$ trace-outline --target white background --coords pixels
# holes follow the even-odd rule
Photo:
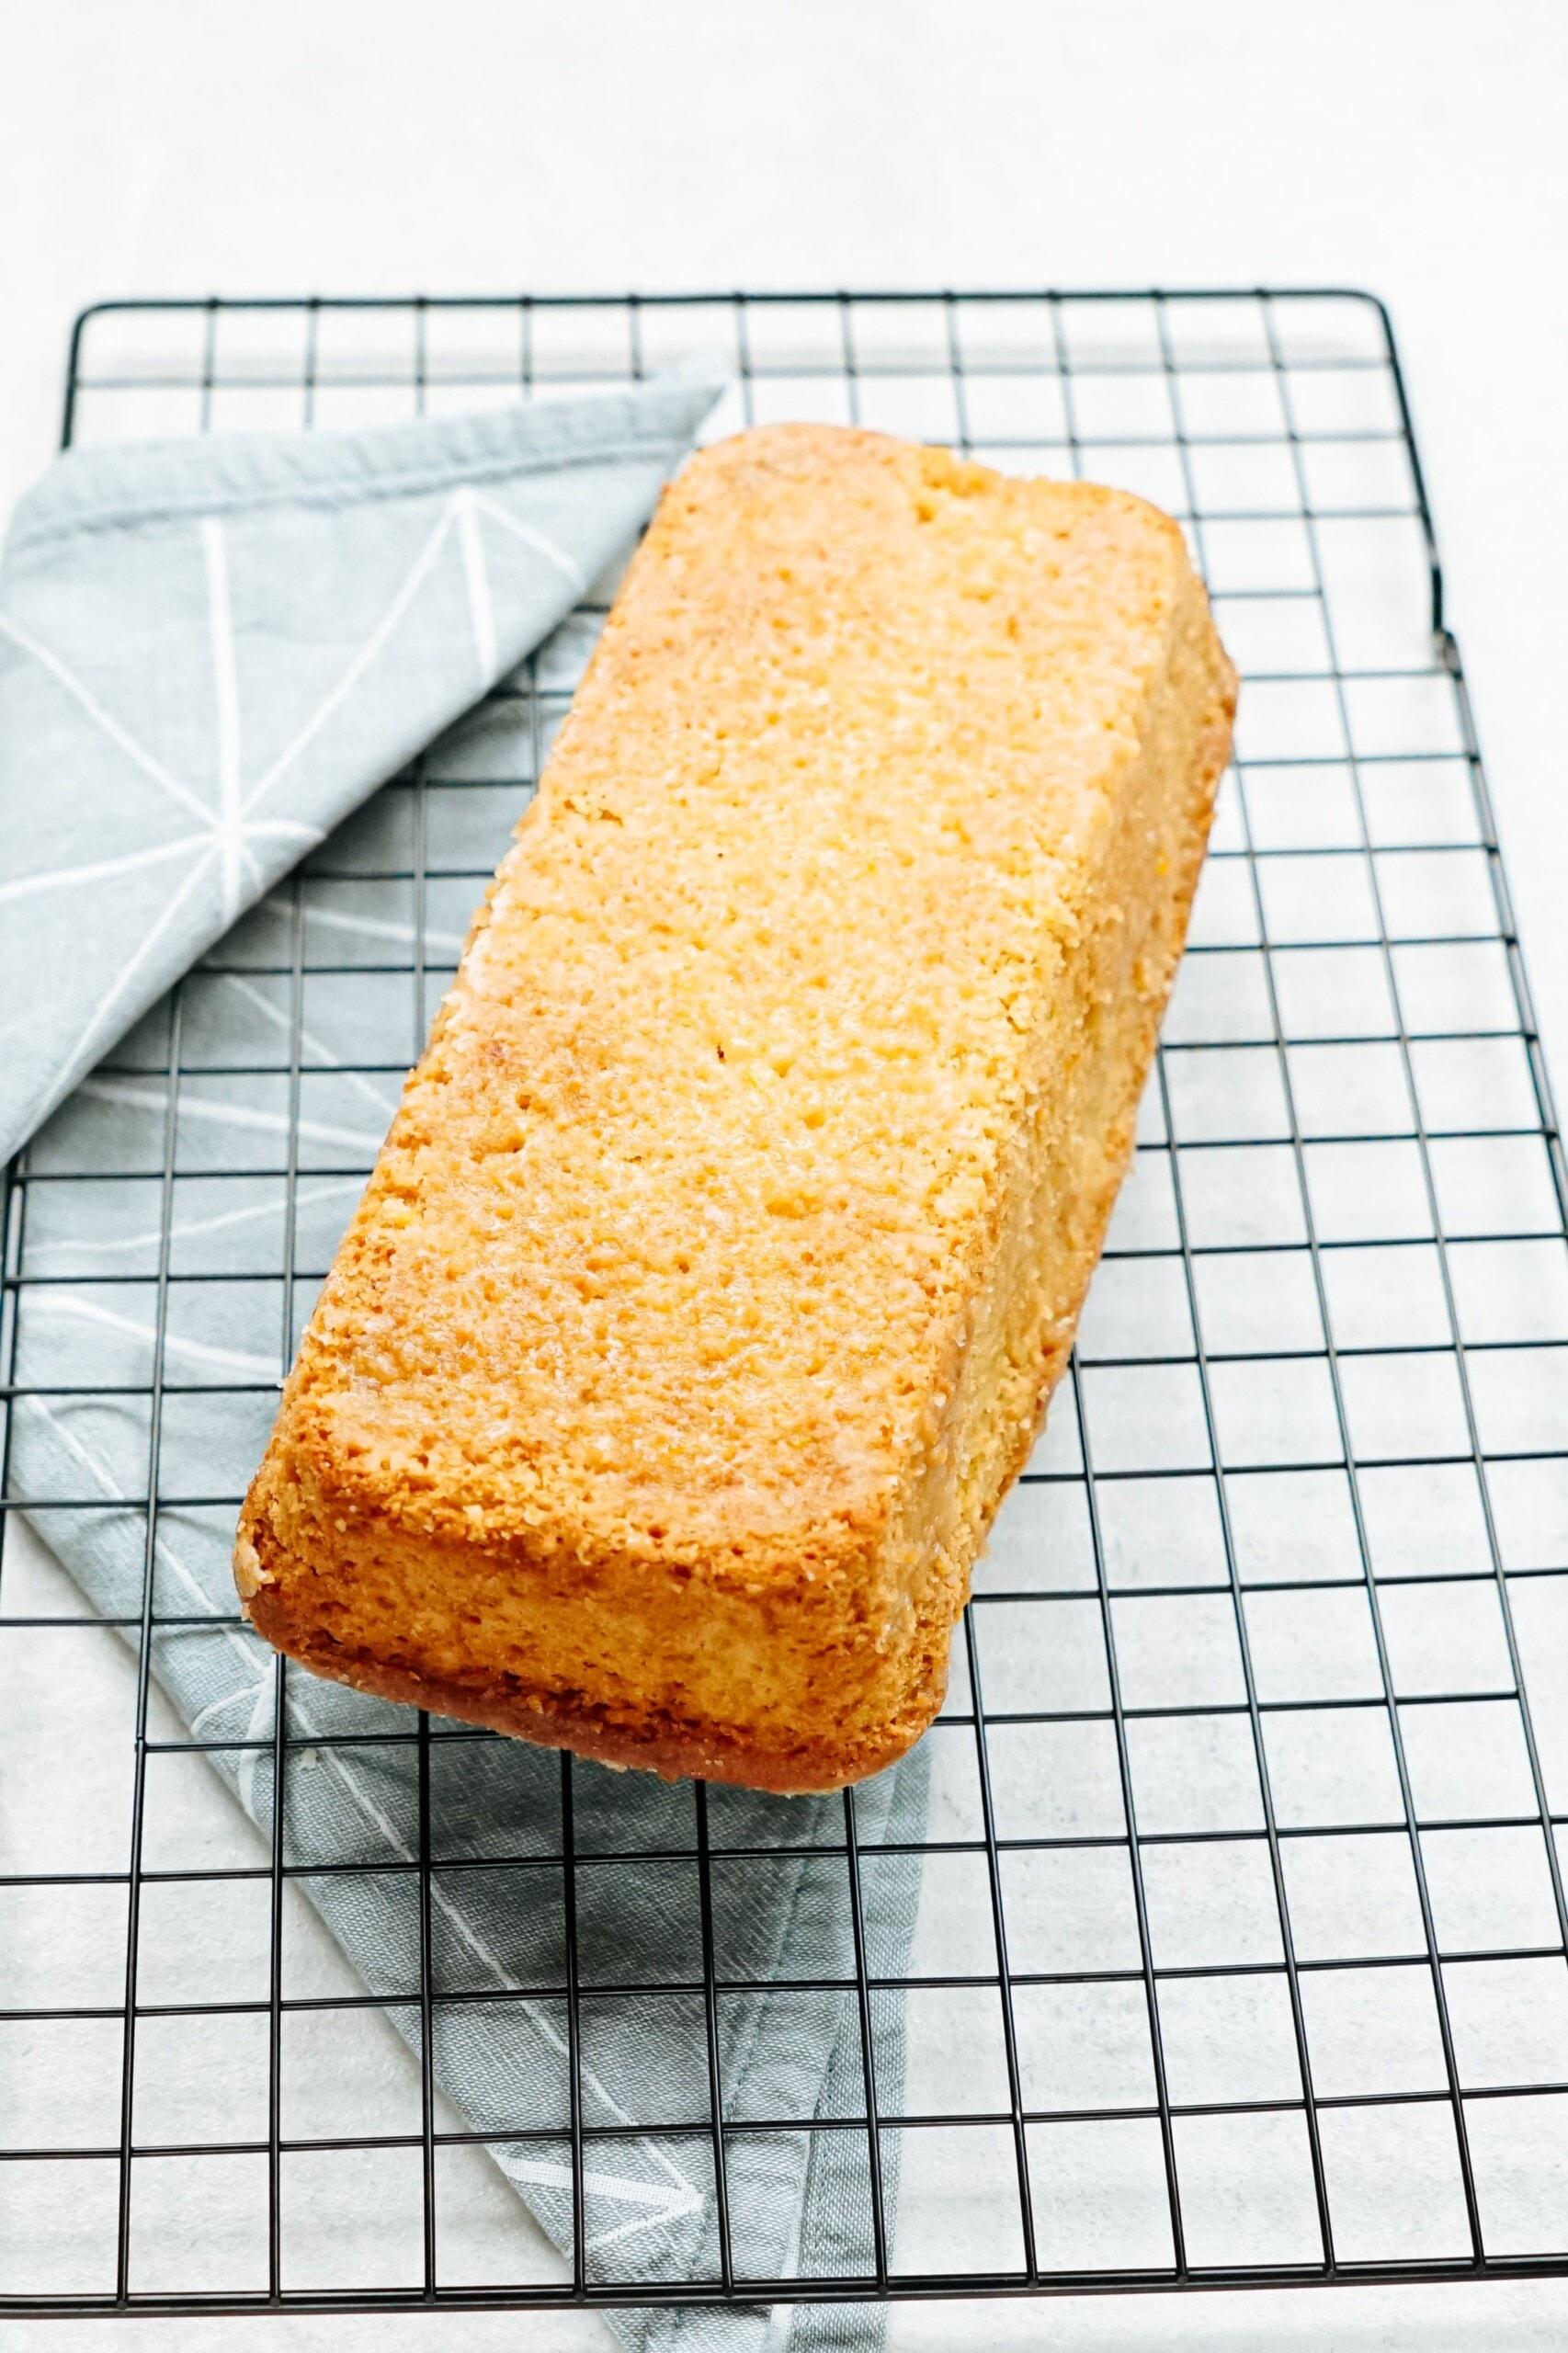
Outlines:
[[[125,293],[598,290],[852,286],[1341,283],[1372,287],[1393,309],[1549,1054],[1568,1074],[1568,930],[1559,913],[1568,852],[1559,750],[1568,694],[1568,485],[1562,457],[1568,325],[1568,10],[1562,0],[0,0],[0,510],[52,448],[65,331],[83,302]],[[1306,2340],[1320,2347],[1560,2346],[1568,2339],[1568,2292],[1522,2289],[1105,2302],[895,2314],[892,2346],[1237,2347]],[[271,2352],[605,2345],[597,2323],[568,2318],[139,2325],[138,2344]],[[108,2325],[52,2329],[51,2347],[108,2346]]]

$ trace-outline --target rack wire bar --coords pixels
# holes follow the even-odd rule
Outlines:
[[[392,419],[642,378],[684,358],[723,359],[734,381],[710,431],[801,415],[911,434],[1013,471],[1081,473],[1149,494],[1183,522],[1244,678],[1237,747],[1123,1198],[1049,1427],[1000,1518],[956,1648],[923,1836],[881,1835],[857,1800],[737,1837],[718,1790],[597,1844],[586,1768],[562,1755],[538,1836],[517,1852],[451,1846],[443,1794],[494,1736],[407,1712],[323,1737],[299,1710],[310,1680],[281,1662],[244,1740],[176,1725],[157,1697],[156,1645],[206,1627],[159,1572],[170,1527],[238,1503],[179,1465],[167,1434],[200,1410],[263,1411],[277,1380],[203,1352],[210,1304],[246,1300],[285,1364],[484,883],[571,698],[570,664],[546,647],[490,699],[510,753],[498,772],[460,729],[316,851],[98,1070],[101,1092],[158,1120],[158,1145],[108,1174],[80,1164],[59,1118],[6,1173],[0,1311],[0,2312],[142,2313],[796,2304],[1568,2275],[1568,1181],[1391,323],[1373,297],[1333,287],[125,301],[84,312],[69,343],[62,440]],[[830,2273],[758,2253],[749,2152],[803,2135],[862,2167],[869,2218],[860,2259]],[[706,2168],[712,2228],[683,2277],[641,2276],[595,2223],[599,2171],[630,2133]],[[844,2021],[858,2060],[812,2118],[742,2100],[724,2054],[736,2006],[791,2001]],[[373,1863],[295,1847],[289,1797],[322,1762],[405,1759],[417,1801],[407,1849]],[[805,1972],[739,1962],[725,1939],[732,1874],[788,1867],[837,1875],[839,1959]],[[142,1411],[145,1462],[132,1494],[21,1488],[12,1446],[19,1406]],[[549,2018],[560,2065],[557,2104],[469,2120],[441,2097],[440,2050],[524,2013]],[[502,1993],[453,1963],[443,1893],[492,1872],[561,1939]],[[359,1984],[309,1944],[312,1890],[406,1889],[412,1938],[381,1984]],[[691,1889],[689,1950],[655,1984],[596,1941],[628,1863]],[[653,2044],[690,2060],[630,2124],[608,2118],[592,2076],[597,2024],[611,2003],[642,2004]],[[136,1529],[141,1600],[107,1622],[84,1611],[43,1548],[90,1513]],[[148,1318],[146,1361],[39,1370],[37,1321],[86,1291],[107,1321]],[[558,2259],[525,2244],[493,2160],[511,2156],[562,2185]],[[207,1757],[272,1777],[271,1836],[241,1836]],[[390,2201],[388,2220],[339,2271],[307,2230],[308,2182],[328,2222]],[[911,1942],[884,1950],[876,1892],[919,1867]],[[238,1052],[206,1017],[210,990],[248,992],[263,1011]],[[122,1692],[103,1725],[72,1711],[74,1661]],[[85,1202],[103,1230],[90,1264],[60,1241]],[[215,1256],[205,1239],[251,1217],[266,1246]],[[160,2238],[157,2183],[175,2181],[192,2226]],[[190,2053],[229,2087],[222,2106],[189,2097]],[[585,645],[607,607],[600,583],[567,628]],[[93,1802],[54,1802],[81,1772]]]

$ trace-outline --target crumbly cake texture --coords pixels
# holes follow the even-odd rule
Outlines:
[[[1176,526],[1135,497],[1091,485],[1017,479],[874,434],[800,425],[751,431],[697,456],[667,489],[464,955],[308,1329],[239,1528],[236,1582],[256,1627],[314,1670],[396,1699],[610,1761],[790,1791],[837,1788],[892,1762],[934,1718],[972,1565],[1062,1370],[1121,1176],[1230,743],[1235,684]]]

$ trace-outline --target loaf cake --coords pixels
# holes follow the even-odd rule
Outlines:
[[[798,425],[749,431],[695,458],[666,491],[463,957],[305,1336],[239,1528],[236,1582],[255,1626],[313,1670],[425,1708],[614,1762],[789,1791],[832,1790],[887,1766],[934,1718],[973,1563],[1062,1367],[1123,1169],[1230,741],[1235,684],[1176,524],[1133,496],[1081,483],[1019,479],[869,432]]]

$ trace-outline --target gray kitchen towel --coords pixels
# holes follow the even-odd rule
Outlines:
[[[97,1611],[138,1644],[148,1595],[150,1669],[266,1839],[276,1830],[275,1755],[286,1757],[278,1844],[284,1861],[413,2051],[422,2052],[421,1952],[432,1959],[431,2066],[446,2128],[488,2134],[492,2157],[564,2256],[581,2230],[586,2279],[675,2286],[718,2278],[720,2188],[710,2115],[712,2056],[726,2123],[722,2188],[738,2271],[758,2278],[869,2273],[876,2251],[858,1972],[897,1980],[909,1961],[926,1797],[924,1752],[844,1800],[782,1800],[620,1775],[436,1721],[423,1746],[413,1713],[282,1666],[236,1616],[229,1563],[235,1503],[265,1443],[285,1361],[369,1167],[477,891],[536,772],[540,699],[561,709],[593,643],[592,615],[567,619],[528,665],[539,696],[506,690],[443,736],[408,780],[392,782],[215,942],[233,890],[247,898],[503,668],[633,528],[709,395],[662,392],[653,409],[596,402],[596,429],[620,415],[623,449],[658,415],[665,438],[625,460],[588,459],[582,415],[537,410],[539,446],[574,451],[568,489],[519,475],[465,506],[449,472],[413,463],[420,448],[521,446],[517,420],[313,446],[217,445],[72,470],[20,518],[0,694],[10,829],[42,844],[23,869],[28,947],[6,999],[78,1069],[132,1007],[140,980],[88,1030],[85,1008],[104,993],[99,937],[146,943],[113,894],[152,880],[165,923],[138,972],[182,974],[33,1137],[20,1230],[9,1488]],[[606,2316],[638,2353],[874,2347],[883,2333],[877,2306],[655,2308]],[[901,2108],[903,1999],[869,1993],[878,2112]],[[581,2219],[574,2201],[572,2045],[577,2036]],[[60,1091],[43,1052],[30,1053],[28,1103]],[[425,880],[416,907],[405,872],[416,806]],[[891,2227],[899,2136],[877,2143]],[[697,1859],[699,1802],[711,1858],[706,1925]],[[704,1941],[720,1982],[710,2055]],[[426,1834],[436,1861],[425,1915],[417,1861]],[[239,873],[223,880],[236,805]],[[397,448],[399,490],[373,461]],[[557,552],[521,563],[538,535]],[[96,869],[60,891],[46,877]]]
[[[171,983],[340,819],[540,642],[642,521],[721,389],[714,382],[666,382],[366,433],[251,436],[68,451],[17,506],[0,567],[0,1164]]]

